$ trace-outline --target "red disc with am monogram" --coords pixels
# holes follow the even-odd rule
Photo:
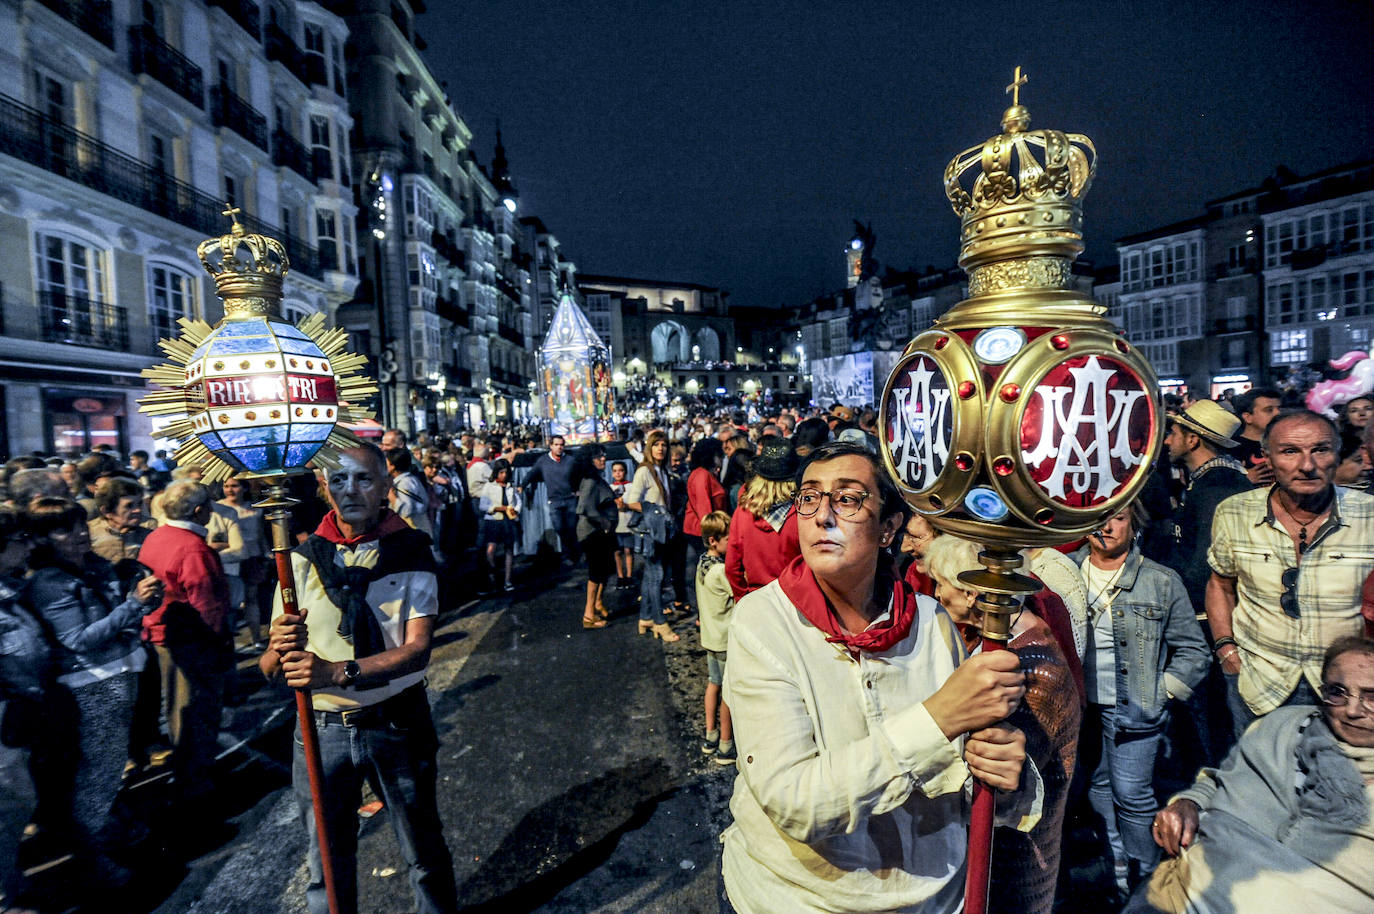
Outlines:
[[[1102,353],[1072,357],[1047,371],[1028,396],[1020,423],[1021,456],[1027,473],[1052,501],[1069,508],[1085,509],[1106,501],[1123,492],[1151,455],[1157,424],[1155,401],[1144,377],[1128,362]]]

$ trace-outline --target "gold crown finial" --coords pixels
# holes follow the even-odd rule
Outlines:
[[[1015,69],[1013,82],[1006,87],[1005,92],[1013,95],[1013,106],[1019,106],[1019,91],[1021,86],[1028,83],[1028,76],[1021,73],[1022,68],[1018,65]]]
[[[284,277],[289,270],[289,260],[284,246],[276,239],[255,233],[249,233],[238,217],[242,210],[229,203],[221,214],[233,221],[228,234],[204,240],[196,249],[204,268],[214,279],[218,293],[224,304],[225,317],[230,320],[269,316],[279,316]]]
[[[959,263],[969,275],[971,295],[1014,288],[1067,288],[1071,262],[1082,250],[1082,201],[1096,170],[1096,150],[1088,137],[1047,129],[1029,130],[1030,113],[1019,101],[1019,89],[1029,81],[1019,65],[1005,90],[1014,102],[1002,115],[1001,133],[957,155],[945,169],[946,193],[962,225]]]

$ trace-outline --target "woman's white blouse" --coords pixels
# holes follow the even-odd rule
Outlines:
[[[664,493],[668,487],[668,481],[659,469],[660,480],[663,484],[663,491],[654,480],[654,472],[648,465],[642,465],[636,469],[635,473],[625,492],[624,501],[628,504],[641,504],[645,502],[661,505],[665,505]]]
[[[731,804],[734,823],[723,835],[725,884],[738,914],[895,911],[954,912],[962,905],[967,837],[969,772],[962,758],[963,738],[948,740],[923,705],[967,656],[950,617],[929,597],[919,596],[911,635],[889,651],[852,656],[804,619],[775,581],[744,598],[735,609],[730,632],[723,694],[735,720],[738,775]],[[999,821],[1028,831],[1039,819],[1043,790],[1033,764],[1026,762],[1021,790],[999,800]]]

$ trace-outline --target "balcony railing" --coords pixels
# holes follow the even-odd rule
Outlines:
[[[41,338],[46,341],[123,351],[128,349],[128,321],[125,309],[111,304],[74,295],[58,290],[42,290],[38,295]]]
[[[523,333],[513,326],[503,324],[498,326],[498,334],[503,338],[521,347],[525,346],[525,341]]]
[[[208,5],[217,6],[225,10],[231,18],[253,37],[257,41],[262,41],[261,24],[261,14],[259,6],[251,0],[208,0]]]
[[[114,48],[114,38],[111,0],[40,0],[41,4],[110,48]]]
[[[136,74],[146,73],[199,107],[204,108],[204,96],[202,72],[200,68],[163,41],[149,25],[130,27],[131,70]]]
[[[472,374],[470,369],[452,366],[445,366],[445,372],[449,382],[452,386],[465,387],[472,387]]]
[[[45,170],[208,235],[224,234],[223,202],[133,158],[8,97],[0,96],[0,152],[21,159]],[[321,277],[319,254],[314,248],[247,214],[239,218],[248,230],[279,238],[286,246],[292,269],[316,277]]]
[[[291,169],[310,181],[314,182],[314,171],[309,153],[304,145],[297,140],[288,132],[278,128],[272,135],[273,164]]]
[[[285,68],[303,83],[307,83],[307,77],[303,54],[299,47],[287,32],[274,23],[269,23],[265,30],[265,52],[268,60],[281,62]]]
[[[211,110],[212,122],[217,126],[227,127],[263,150],[269,150],[267,122],[266,117],[223,84],[214,86],[211,90]]]
[[[491,380],[513,386],[523,386],[526,382],[524,378],[515,372],[505,369],[493,367],[491,370]]]
[[[448,321],[456,327],[466,328],[470,327],[470,316],[468,312],[458,307],[457,302],[439,296],[436,300],[436,312],[439,317]]]

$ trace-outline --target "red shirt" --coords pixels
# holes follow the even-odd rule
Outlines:
[[[746,594],[762,587],[778,578],[784,568],[800,555],[796,510],[790,510],[780,531],[775,531],[766,519],[757,518],[742,506],[736,508],[731,520],[725,562],[725,573],[737,602]]]
[[[183,643],[211,633],[219,639],[228,638],[227,619],[229,607],[227,582],[218,554],[195,532],[163,524],[149,534],[140,552],[139,559],[164,584],[164,595],[161,605],[142,619],[145,639],[154,644]]]
[[[693,537],[701,537],[701,520],[712,511],[727,511],[728,499],[726,491],[713,472],[699,466],[690,473],[687,482],[687,504],[683,524],[684,533]]]

